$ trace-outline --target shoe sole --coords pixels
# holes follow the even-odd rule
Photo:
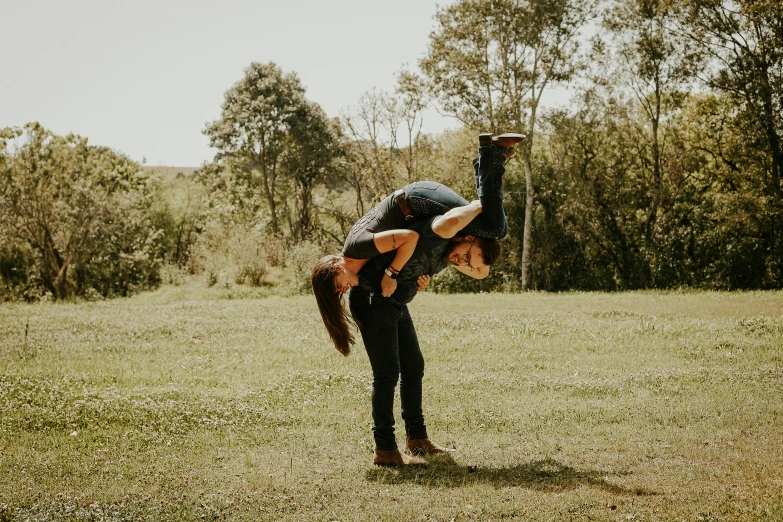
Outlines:
[[[400,468],[409,467],[426,466],[427,464],[428,463],[406,464],[399,464],[377,463],[373,463],[373,465],[383,467],[396,467]]]
[[[509,133],[494,137],[492,141],[495,145],[509,149],[518,144],[522,142],[526,139],[525,135],[513,133]],[[501,142],[506,142],[503,144],[499,143]]]
[[[413,455],[418,457],[429,456],[434,456],[448,454],[453,453],[456,451],[454,450],[448,451],[448,450],[440,452],[434,452],[430,453],[422,450],[409,450],[409,452]]]

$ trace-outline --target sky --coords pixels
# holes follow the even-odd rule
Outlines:
[[[88,137],[92,144],[109,146],[149,165],[198,166],[215,155],[202,131],[206,123],[219,118],[224,92],[240,79],[249,63],[275,61],[285,72],[296,71],[307,91],[307,98],[320,104],[331,118],[354,105],[364,93],[374,88],[391,92],[395,84],[395,74],[407,64],[412,70],[427,50],[429,33],[435,28],[436,2],[428,0],[398,0],[393,2],[342,0],[236,0],[212,1],[136,0],[130,3],[111,0],[27,0],[0,0],[0,27],[5,49],[0,65],[0,127],[19,126],[34,120],[58,134],[76,133]],[[431,111],[424,116],[424,132],[436,133],[458,125],[457,121]]]

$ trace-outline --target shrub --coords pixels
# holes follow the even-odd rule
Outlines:
[[[104,297],[128,294],[158,285],[161,256],[160,233],[151,223],[151,194],[148,177],[142,172],[139,165],[123,155],[108,148],[88,145],[87,139],[76,135],[59,136],[47,131],[35,122],[22,128],[0,129],[0,238],[14,238],[3,242],[0,283],[4,296],[31,298],[50,292],[57,299],[97,292]]]
[[[310,279],[313,266],[317,260],[328,253],[327,249],[323,246],[317,243],[306,240],[296,245],[291,249],[288,260],[294,272],[296,288],[298,292],[303,293],[312,291],[312,287]]]
[[[256,228],[232,224],[219,219],[213,219],[206,223],[201,234],[195,243],[189,261],[190,273],[198,274],[205,273],[207,285],[212,286],[221,281],[227,282],[232,279],[236,284],[248,284],[261,287],[268,272],[265,246],[267,237]]]

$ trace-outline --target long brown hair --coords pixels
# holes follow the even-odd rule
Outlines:
[[[345,356],[349,356],[351,347],[354,343],[354,338],[349,326],[354,322],[342,302],[343,294],[335,290],[334,279],[336,272],[335,266],[344,258],[338,255],[327,255],[319,260],[312,269],[311,282],[321,316],[325,326],[337,350]]]

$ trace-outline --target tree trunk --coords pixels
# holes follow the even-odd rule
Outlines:
[[[532,287],[532,261],[531,257],[532,243],[532,227],[535,193],[535,189],[533,181],[533,173],[531,160],[533,143],[534,131],[536,123],[537,106],[546,83],[546,80],[542,85],[537,97],[534,88],[531,92],[531,111],[528,123],[527,139],[521,143],[521,152],[523,156],[523,163],[525,172],[526,190],[525,220],[523,230],[523,249],[521,261],[522,265],[522,278],[521,285],[524,292]]]
[[[778,230],[783,209],[783,198],[781,198],[781,177],[783,173],[783,150],[781,150],[781,141],[777,131],[776,113],[773,101],[773,91],[769,77],[769,71],[765,66],[760,69],[761,85],[761,94],[763,110],[761,115],[771,158],[771,179],[768,188],[770,197],[772,201],[772,212],[770,228],[770,241],[769,250],[774,263],[779,286],[783,281],[783,246],[780,240]]]
[[[534,201],[533,172],[532,172],[530,143],[528,142],[522,146],[523,163],[525,172],[526,190],[526,198],[525,215],[523,231],[523,248],[521,261],[522,269],[522,280],[521,282],[522,290],[529,290],[532,281],[531,266],[532,225]]]
[[[312,230],[312,192],[311,187],[305,185],[305,181],[300,187],[300,192],[298,204],[299,208],[299,231],[301,240],[307,239],[309,237]]]
[[[277,217],[276,198],[276,187],[275,187],[277,171],[277,157],[272,158],[272,165],[267,165],[267,155],[263,144],[260,152],[255,158],[255,164],[260,167],[261,176],[264,190],[264,194],[268,203],[271,216],[272,233],[277,236],[279,233],[279,226]],[[253,175],[251,169],[251,179]]]
[[[62,299],[68,297],[70,294],[71,287],[70,283],[67,278],[67,274],[69,265],[66,261],[59,271],[55,281],[55,287],[57,290],[57,298]]]
[[[56,298],[61,299],[68,297],[70,293],[70,285],[67,278],[68,260],[63,258],[55,247],[52,237],[48,230],[45,230],[43,236],[42,255],[43,261],[42,266],[43,272],[42,277],[44,284],[53,294]]]
[[[279,231],[279,227],[277,217],[277,211],[274,190],[274,179],[270,180],[269,181],[265,167],[262,172],[262,179],[264,188],[264,192],[270,212],[271,218],[272,231],[274,235],[278,235]]]
[[[662,177],[661,168],[660,149],[658,137],[658,120],[652,120],[653,132],[652,140],[653,172],[653,192],[652,203],[645,226],[645,236],[648,241],[652,241],[653,237],[653,229],[657,219],[657,215],[662,199]]]

